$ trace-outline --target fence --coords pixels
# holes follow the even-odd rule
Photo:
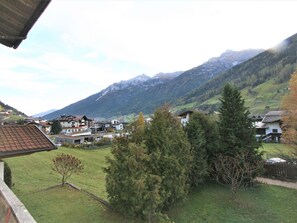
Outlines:
[[[287,163],[276,163],[274,164],[266,164],[264,165],[265,171],[264,176],[272,178],[286,179],[291,180],[297,180],[297,164]]]

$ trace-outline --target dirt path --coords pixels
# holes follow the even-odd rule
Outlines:
[[[261,183],[272,185],[280,186],[289,188],[294,189],[296,189],[297,191],[297,183],[288,182],[277,180],[266,178],[259,177],[255,179],[257,180],[257,181]]]

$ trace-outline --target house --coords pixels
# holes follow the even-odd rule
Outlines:
[[[181,124],[184,126],[187,126],[185,125],[189,122],[190,116],[193,112],[194,111],[188,110],[186,111],[185,111],[179,114],[178,116],[180,119]]]
[[[83,144],[85,140],[83,136],[79,136],[63,135],[56,135],[55,138],[55,143],[58,144],[62,144],[66,143],[71,144]]]
[[[88,130],[92,126],[93,122],[93,120],[88,118],[84,115],[82,116],[66,115],[62,115],[62,116],[56,119],[57,120],[59,121],[62,127],[62,134],[68,134],[78,132],[84,132]]]
[[[282,132],[281,126],[282,122],[281,121],[281,117],[284,113],[284,111],[269,111],[264,117],[261,121],[255,121],[256,133],[257,138],[261,138],[265,142],[280,142],[280,140]]]
[[[123,131],[127,125],[128,124],[127,122],[123,122],[118,120],[110,120],[112,121],[99,122],[95,122],[91,128],[93,134],[95,134],[105,132],[110,132],[115,130],[116,131]]]
[[[48,135],[50,134],[51,130],[51,124],[45,120],[44,120],[40,118],[35,118],[29,117],[24,119],[24,123],[28,125],[35,125],[44,133]]]
[[[105,124],[105,122],[94,122],[92,126],[90,127],[92,134],[97,134],[97,133],[106,131]]]

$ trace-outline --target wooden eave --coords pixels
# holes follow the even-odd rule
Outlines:
[[[0,0],[0,43],[8,47],[11,47],[15,49],[20,45],[23,40],[27,38],[28,33],[39,18],[43,12],[47,7],[52,0]]]

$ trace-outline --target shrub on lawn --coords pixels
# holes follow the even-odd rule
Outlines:
[[[4,162],[4,181],[9,188],[13,187],[12,186],[12,173],[10,168],[6,162]]]
[[[62,176],[62,186],[64,186],[64,185],[67,180],[73,173],[77,173],[81,172],[84,168],[84,166],[80,160],[74,156],[73,155],[61,153],[62,154],[57,155],[52,161],[53,161],[53,165],[52,169],[57,172]]]

